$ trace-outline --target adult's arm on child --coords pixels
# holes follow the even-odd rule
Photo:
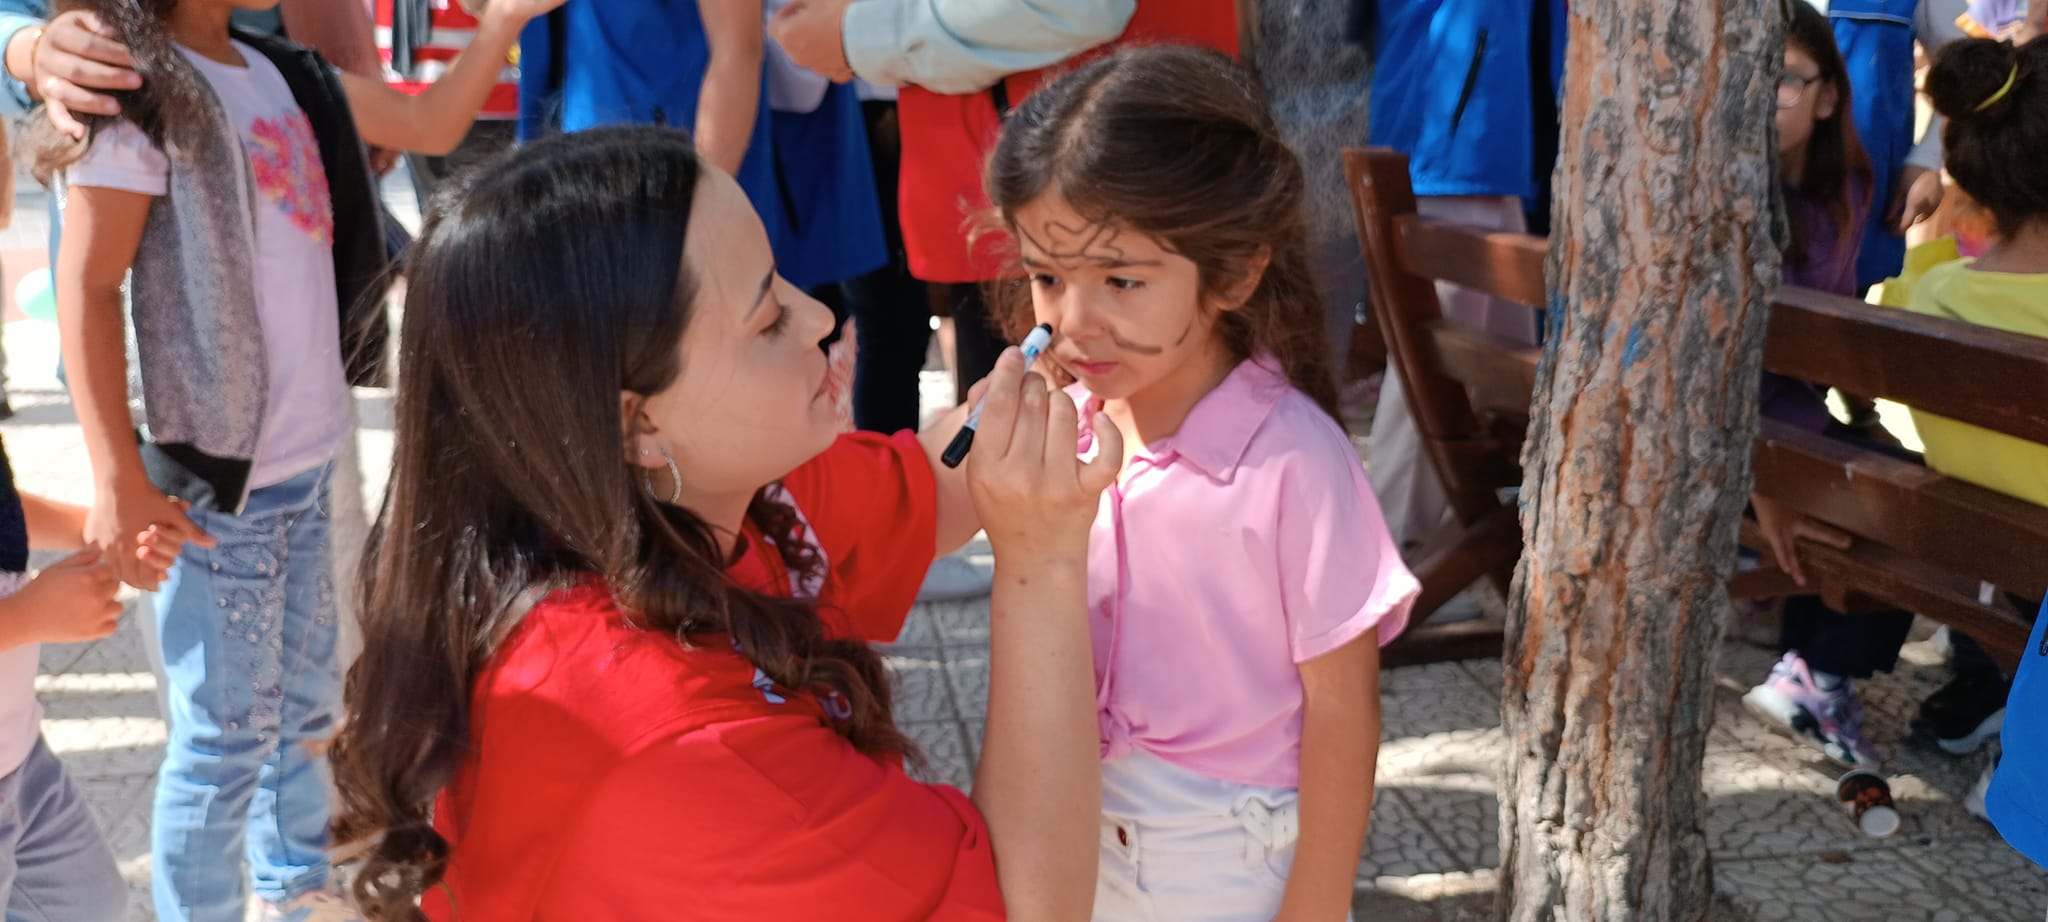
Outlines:
[[[12,595],[0,599],[0,651],[32,643],[61,643],[94,640],[111,634],[117,628],[121,607],[115,598],[119,581],[97,548],[81,551],[38,573],[27,585]]]
[[[991,660],[988,717],[972,797],[987,821],[995,853],[999,887],[1011,920],[1086,920],[1093,905],[1100,815],[1099,744],[1087,608],[1087,543],[1102,490],[1114,481],[1122,455],[1122,437],[1105,417],[1095,420],[1100,455],[1085,464],[1076,458],[1077,407],[1035,375],[1025,375],[1020,350],[1006,349],[990,377],[987,400],[974,449],[966,461],[975,504],[981,511],[996,557],[991,607]]]
[[[697,117],[693,127],[695,143],[706,160],[726,173],[736,175],[747,152],[759,106],[765,40],[761,0],[728,0],[698,6],[711,56],[698,95]]]
[[[108,553],[107,563],[121,580],[143,590],[154,590],[161,584],[161,570],[150,565],[139,538],[155,528],[172,541],[210,546],[213,540],[189,520],[181,506],[152,484],[144,468],[129,411],[127,364],[121,287],[138,248],[152,195],[90,186],[73,186],[68,200],[55,279],[62,350],[73,400],[85,438],[95,486],[95,500],[85,527],[85,541]]]
[[[1381,728],[1378,630],[1374,629],[1298,666],[1304,692],[1304,715],[1301,748],[1299,802],[1300,832],[1278,920],[1334,920],[1344,918],[1350,908],[1358,864],[1370,817]]]
[[[6,21],[4,67],[10,82],[9,102],[23,110],[41,100],[47,116],[56,127],[74,137],[84,137],[85,129],[77,115],[118,115],[120,105],[107,93],[138,88],[142,84],[126,48],[94,13],[70,11],[37,25],[43,4],[24,0],[0,0],[0,9],[12,15]]]
[[[452,151],[468,132],[492,89],[497,84],[504,64],[524,25],[534,17],[559,7],[564,0],[495,0],[485,9],[469,45],[440,78],[418,95],[409,95],[387,86],[381,79],[343,72],[341,81],[362,139],[371,146],[441,156]]]

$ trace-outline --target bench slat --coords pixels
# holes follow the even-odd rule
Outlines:
[[[1845,551],[1806,542],[1800,545],[1801,564],[1808,572],[1809,588],[1818,588],[1824,596],[1848,595],[1847,611],[1859,610],[1858,600],[1878,599],[1890,606],[1919,614],[1971,635],[2006,670],[2014,668],[2023,655],[2032,625],[2006,609],[1977,602],[1976,586],[1906,554],[1874,544],[1859,544]],[[1754,521],[1744,521],[1742,542],[1748,547],[1765,548],[1762,536]]]
[[[1863,538],[2014,592],[2037,596],[2048,588],[2048,509],[1950,478],[1922,466],[1882,455],[1772,420],[1764,420],[1752,455],[1757,490],[1804,514]]]
[[[1482,411],[1507,412],[1526,417],[1533,399],[1537,367],[1542,352],[1475,329],[1440,319],[1429,325],[1429,334],[1438,359],[1446,373],[1467,386],[1473,404]]]
[[[1408,272],[1425,278],[1446,281],[1536,310],[1547,303],[1546,278],[1547,240],[1526,234],[1498,232],[1424,219],[1410,213],[1396,220],[1398,258]]]
[[[1804,289],[1781,289],[1771,314],[1764,359],[1767,370],[1835,387],[1866,397],[1885,397],[1905,405],[2048,445],[2048,340],[1887,308]]]

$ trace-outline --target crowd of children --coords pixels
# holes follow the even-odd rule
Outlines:
[[[664,6],[489,0],[464,15],[463,53],[409,31],[442,0],[384,0],[377,9],[398,87],[332,67],[289,41],[231,27],[245,0],[77,0],[57,12],[93,14],[71,53],[127,66],[71,76],[120,92],[33,120],[17,141],[65,204],[53,271],[68,381],[96,491],[89,508],[19,494],[0,451],[0,898],[10,919],[106,920],[125,904],[110,852],[42,740],[33,689],[39,644],[90,640],[113,632],[120,583],[150,591],[169,735],[151,824],[155,914],[161,919],[1000,918],[1007,912],[1102,919],[1342,919],[1349,913],[1379,745],[1379,648],[1404,628],[1418,590],[1401,550],[1442,515],[1415,457],[1369,478],[1344,433],[1337,332],[1356,268],[1329,257],[1329,164],[1305,171],[1260,76],[1230,57],[1250,44],[1235,4],[1097,3],[1093,19],[1020,3],[945,23],[882,3]],[[1897,271],[1898,233],[1937,208],[1940,174],[1909,161],[1913,3],[1791,4],[1777,112],[1787,284],[1854,294]],[[1415,161],[1428,210],[1515,229],[1540,211],[1546,118],[1528,84],[1558,85],[1564,4],[1365,4],[1352,12],[1380,67],[1378,141],[1426,151]],[[1996,232],[1976,257],[1935,267],[1914,288],[1907,309],[2048,337],[2048,43],[1958,37],[1937,50],[1927,88],[1948,172]],[[1002,567],[994,576],[988,720],[973,795],[911,780],[918,755],[891,716],[892,688],[873,645],[895,639],[934,562],[984,530]],[[378,293],[390,278],[368,149],[447,154],[494,98],[500,115],[517,46],[523,133],[532,137],[442,178],[406,258],[391,484],[360,573],[336,583],[329,486],[348,431],[348,387],[385,382],[392,345]],[[1847,619],[1805,598],[1784,612],[1787,648],[1745,703],[1848,764],[1874,764],[1852,683],[1891,666],[1911,616]],[[1917,413],[1928,465],[2048,505],[2048,449]],[[2048,858],[2048,757],[2030,732],[2048,706],[2015,714],[1989,810],[2018,846]],[[920,434],[914,426],[925,306],[918,280],[956,284],[961,407]],[[1922,709],[1937,738],[1974,744],[1999,728],[1975,703],[2007,680],[1959,656],[1957,683]],[[863,432],[844,433],[826,349],[845,314],[889,369],[854,386]],[[1764,414],[1855,440],[1872,433],[1832,419],[1819,388],[1766,377]],[[1796,540],[1845,540],[1760,498],[1755,511],[1786,571],[1798,576]],[[360,593],[364,649],[342,662],[337,593]],[[958,469],[938,460],[972,401],[981,409],[973,454]],[[7,33],[7,73],[40,74],[43,36]],[[1444,156],[1432,138],[1477,124],[1508,139]],[[1000,345],[1042,324],[1055,332],[1037,363]],[[30,577],[28,547],[86,548]],[[847,80],[904,85],[894,109]],[[1375,446],[1399,446],[1398,411],[1375,424]],[[2031,655],[2013,697],[2042,694]]]

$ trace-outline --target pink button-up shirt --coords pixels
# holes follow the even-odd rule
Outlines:
[[[1114,486],[1103,495],[1091,536],[1089,575],[1090,617],[1104,760],[1140,749],[1202,775],[1251,786],[1298,787],[1304,691],[1297,666],[1378,628],[1382,645],[1401,631],[1418,587],[1393,544],[1351,441],[1312,399],[1292,388],[1270,359],[1243,362],[1194,407],[1176,434],[1138,449]],[[1094,447],[1084,411],[1083,453]],[[1070,393],[1088,405],[1098,402],[1077,386]]]

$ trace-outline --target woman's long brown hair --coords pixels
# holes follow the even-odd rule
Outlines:
[[[366,847],[353,889],[366,915],[377,920],[418,920],[417,899],[445,873],[451,847],[433,827],[432,804],[469,752],[474,724],[469,701],[476,681],[535,595],[595,574],[639,625],[691,645],[707,635],[729,634],[764,673],[785,687],[837,691],[853,712],[834,726],[861,751],[878,756],[904,752],[907,743],[891,722],[888,689],[879,657],[859,641],[831,639],[810,603],[744,591],[727,582],[718,534],[688,511],[651,500],[625,454],[634,432],[620,430],[620,394],[657,394],[678,378],[680,342],[699,288],[680,262],[703,166],[684,133],[648,127],[596,130],[539,141],[475,170],[438,194],[408,260],[392,477],[362,572],[364,649],[346,682],[347,719],[331,755],[341,802],[334,826],[337,845]],[[800,535],[797,516],[763,491],[748,514],[793,573],[816,572],[821,561]]]
[[[1069,207],[1095,221],[1144,234],[1198,265],[1205,294],[1232,288],[1266,247],[1271,261],[1243,307],[1219,315],[1217,329],[1238,361],[1264,353],[1274,356],[1293,385],[1341,423],[1323,302],[1311,269],[1305,214],[1305,182],[1298,158],[1283,140],[1257,80],[1219,52],[1185,47],[1159,46],[1125,49],[1085,64],[1031,95],[1008,119],[986,170],[985,191],[1003,223],[1045,192],[1056,189]],[[1019,335],[1033,323],[1028,287],[998,282],[994,294],[1012,335]]]

